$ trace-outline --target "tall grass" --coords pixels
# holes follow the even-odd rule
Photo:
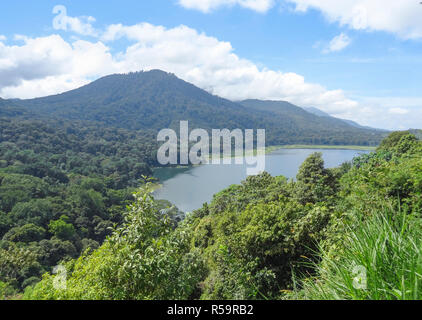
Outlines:
[[[314,265],[317,275],[298,283],[302,288],[295,293],[293,298],[333,300],[342,299],[362,299],[383,300],[404,299],[417,300],[422,299],[422,231],[421,218],[401,211],[396,213],[392,208],[379,212],[374,212],[370,217],[363,219],[357,225],[347,227],[341,252],[335,253],[321,250],[321,263]]]

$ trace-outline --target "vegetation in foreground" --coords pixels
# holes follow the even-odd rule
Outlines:
[[[61,275],[44,274],[42,281],[25,289],[24,299],[421,299],[422,272],[421,239],[422,143],[407,132],[392,133],[374,153],[362,156],[335,169],[325,169],[320,153],[313,154],[303,163],[295,181],[288,181],[283,177],[272,177],[266,173],[249,178],[240,185],[234,185],[216,195],[210,205],[205,205],[176,226],[165,210],[160,209],[151,196],[148,183],[136,196],[136,200],[125,213],[124,222],[99,248],[65,264],[67,272],[66,289],[56,285]]]

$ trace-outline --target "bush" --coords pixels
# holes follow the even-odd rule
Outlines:
[[[53,210],[52,205],[50,201],[45,199],[36,199],[29,202],[20,202],[15,205],[9,215],[12,221],[16,224],[22,222],[27,223],[31,223],[35,224],[39,226],[46,227],[48,223],[53,216]]]
[[[15,227],[11,229],[4,235],[3,240],[7,241],[18,242],[26,242],[24,243],[34,242],[42,240],[45,236],[45,229],[41,227],[37,226],[33,224],[27,224],[20,227]]]
[[[316,277],[308,279],[302,282],[303,290],[299,293],[299,297],[307,299],[344,299],[387,300],[405,299],[418,300],[422,299],[422,294],[420,288],[422,284],[422,222],[419,217],[410,215],[406,212],[397,212],[392,208],[386,208],[384,212],[376,212],[368,219],[356,226],[349,226],[349,231],[343,240],[343,249],[335,254],[325,249],[322,249],[320,265],[314,265],[317,272]]]
[[[58,238],[62,240],[68,240],[72,239],[75,234],[75,229],[73,225],[66,222],[70,220],[67,216],[63,215],[59,220],[51,221],[48,227],[49,228],[49,232],[51,233]]]
[[[54,289],[53,282],[57,276],[45,274],[41,282],[25,293],[25,298],[30,299],[177,299],[187,299],[195,292],[197,284],[202,277],[203,269],[201,260],[196,251],[190,252],[189,245],[191,238],[190,232],[182,227],[173,233],[170,218],[158,214],[159,210],[150,194],[151,186],[147,185],[144,190],[136,195],[136,202],[131,206],[125,215],[124,224],[114,231],[113,235],[99,248],[90,254],[87,252],[78,259],[67,263],[66,268],[68,272],[67,290]]]
[[[34,277],[30,277],[23,281],[22,286],[23,289],[27,288],[29,286],[33,286],[42,280],[38,277],[36,277],[32,276]]]

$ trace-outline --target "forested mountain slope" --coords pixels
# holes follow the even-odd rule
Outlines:
[[[80,88],[62,94],[29,100],[2,101],[0,116],[22,116],[28,119],[41,118],[94,121],[103,125],[134,130],[178,128],[180,120],[189,120],[192,128],[267,129],[267,141],[269,145],[303,143],[312,144],[377,145],[384,135],[374,130],[357,128],[338,120],[321,118],[285,102],[286,107],[277,111],[273,108],[263,107],[260,105],[279,104],[284,102],[262,102],[246,101],[240,104],[213,95],[168,73],[158,70],[153,71],[111,75],[100,79]]]
[[[330,117],[321,117],[306,111],[304,109],[284,101],[274,101],[252,100],[246,100],[239,103],[252,109],[272,112],[282,116],[283,119],[291,121],[299,128],[304,128],[309,127],[315,130],[324,130],[328,125],[334,129],[343,130],[354,130],[342,120]]]
[[[282,116],[282,118],[293,122],[295,126],[305,131],[307,129],[317,131],[324,131],[328,134],[327,127],[330,130],[347,131],[345,132],[351,131],[356,133],[354,134],[365,133],[369,135],[382,130],[361,126],[353,121],[336,118],[316,108],[299,107],[288,102],[284,101],[278,101],[258,100],[250,99],[239,102],[246,107],[262,111],[267,111],[275,113]]]

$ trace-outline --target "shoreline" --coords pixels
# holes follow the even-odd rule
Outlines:
[[[314,145],[296,144],[294,145],[285,145],[269,146],[265,148],[265,154],[270,154],[278,150],[285,149],[304,149],[337,150],[346,150],[369,151],[375,151],[377,147],[367,146],[343,145]],[[158,169],[167,168],[181,169],[184,168],[188,169],[203,165],[204,163],[200,164],[190,165],[179,165],[168,167],[153,167],[151,168],[153,171]],[[250,155],[256,156],[256,150],[254,150],[253,153],[250,151],[246,151],[244,156],[252,156]],[[230,158],[235,158],[237,155],[231,155]],[[220,159],[226,158],[228,156],[224,156]]]
[[[324,150],[322,149],[331,150],[348,150],[369,151],[375,151],[377,147],[367,146],[342,145],[307,145],[298,144],[294,145],[288,145],[272,146],[266,147],[266,152],[273,152],[280,149],[319,149]]]

